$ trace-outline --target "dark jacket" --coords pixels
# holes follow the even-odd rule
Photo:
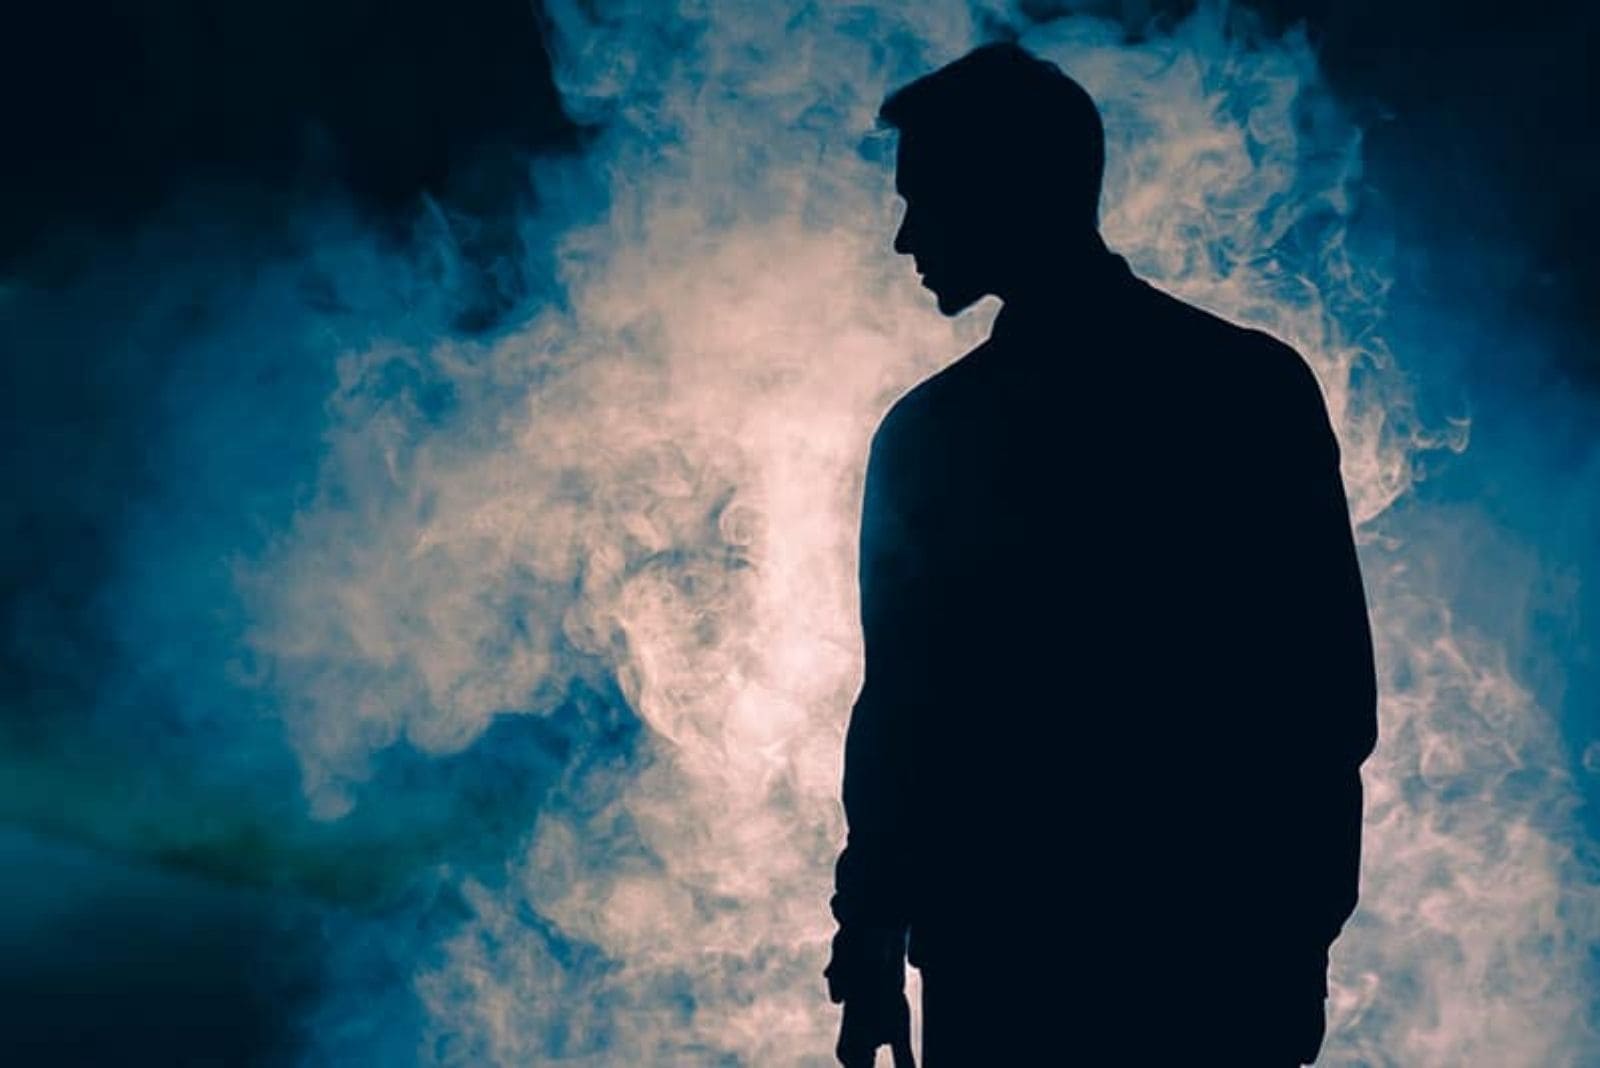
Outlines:
[[[1215,969],[1201,957],[1321,994],[1329,946],[1357,902],[1362,797],[1358,767],[1376,745],[1376,687],[1367,614],[1332,428],[1315,374],[1288,345],[1186,305],[1135,278],[1120,257],[1065,282],[1059,303],[1004,307],[987,342],[904,395],[883,420],[871,444],[862,516],[860,574],[866,674],[849,723],[843,788],[850,839],[838,862],[834,912],[841,922],[910,926],[911,962],[925,968],[1006,968],[1055,956],[1096,974],[1147,984]]]

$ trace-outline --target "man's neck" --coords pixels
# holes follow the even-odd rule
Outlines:
[[[1051,255],[1023,265],[1016,282],[1000,294],[1004,304],[994,326],[997,335],[1020,323],[1071,314],[1077,309],[1093,310],[1098,304],[1136,280],[1123,257],[1110,251],[1096,233],[1069,252],[1056,248]]]

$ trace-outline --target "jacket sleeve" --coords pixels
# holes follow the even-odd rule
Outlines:
[[[1284,849],[1279,870],[1283,900],[1306,903],[1295,924],[1310,934],[1325,966],[1325,952],[1357,905],[1360,869],[1363,796],[1359,767],[1377,744],[1377,684],[1368,611],[1340,467],[1340,451],[1317,378],[1297,353],[1284,350],[1282,402],[1271,418],[1275,429],[1268,459],[1269,528],[1261,539],[1265,658],[1274,738],[1282,758],[1267,804],[1279,806]]]
[[[832,912],[841,925],[903,927],[908,921],[909,827],[912,755],[906,722],[918,699],[918,625],[924,615],[915,601],[918,591],[911,471],[904,455],[910,444],[901,428],[902,421],[891,412],[874,437],[866,472],[860,535],[859,577],[864,656],[864,679],[852,709],[845,743],[843,796],[849,838],[836,863]]]

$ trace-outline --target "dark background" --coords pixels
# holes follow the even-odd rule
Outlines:
[[[348,198],[379,225],[407,218],[424,192],[464,211],[493,215],[527,195],[519,155],[573,145],[579,133],[561,112],[543,47],[538,0],[284,2],[268,5],[216,5],[187,0],[117,4],[21,5],[8,16],[4,38],[6,195],[0,207],[0,268],[38,270],[40,259],[59,270],[90,248],[185,202],[268,228],[287,202],[332,195]],[[1285,26],[1303,22],[1317,44],[1327,73],[1367,130],[1373,181],[1404,206],[1409,227],[1447,233],[1488,260],[1520,252],[1516,266],[1495,276],[1509,305],[1589,338],[1598,312],[1590,299],[1600,274],[1592,200],[1600,178],[1594,118],[1597,74],[1587,60],[1600,20],[1592,4],[1542,2],[1500,6],[1372,0],[1259,0],[1246,6]],[[1042,16],[1064,9],[1119,12],[1133,28],[1185,4],[1032,3],[1021,7]],[[1562,371],[1591,389],[1600,384],[1600,353],[1574,337],[1561,347]]]
[[[4,195],[0,197],[0,277],[61,291],[160,227],[240,266],[291,251],[285,221],[309,206],[336,203],[403,252],[426,197],[481,266],[526,258],[508,221],[538,201],[524,165],[530,154],[579,148],[585,135],[561,113],[541,39],[541,12],[525,0],[286,0],[260,5],[131,2],[12,5],[0,34]],[[1460,345],[1469,381],[1527,399],[1529,412],[1558,397],[1565,416],[1547,429],[1560,455],[1592,449],[1590,402],[1600,402],[1595,197],[1600,171],[1595,125],[1596,75],[1587,61],[1600,17],[1589,4],[1526,3],[1493,9],[1447,3],[1320,0],[1253,5],[1277,26],[1304,21],[1330,78],[1366,132],[1367,176],[1401,246],[1430,250],[1401,264],[1397,286],[1444,308],[1469,307],[1484,339],[1537,333],[1537,357],[1494,343]],[[72,1062],[112,1058],[132,1042],[154,1062],[269,1060],[293,1048],[291,1020],[315,998],[317,970],[310,955],[324,918],[215,888],[210,881],[42,838],[34,826],[0,835],[5,870],[30,872],[0,905],[0,1011],[9,1040]],[[119,389],[84,352],[24,349],[7,330],[5,440],[9,471],[46,471],[12,492],[0,538],[0,690],[10,733],[70,711],[94,686],[81,666],[97,663],[96,591],[124,517],[110,502],[138,495],[137,426]],[[460,316],[463,330],[487,328],[527,281],[510,277]],[[1071,5],[1076,9],[1121,12],[1132,30],[1181,7]],[[1551,508],[1509,495],[1504,510],[1537,525]],[[172,1005],[198,1005],[206,1027],[176,1026]],[[58,480],[91,479],[107,493],[53,493]],[[1490,417],[1478,430],[1490,444],[1513,433]],[[137,303],[142,282],[132,279],[121,299]],[[1039,2],[1022,8],[1045,15],[1064,7]]]

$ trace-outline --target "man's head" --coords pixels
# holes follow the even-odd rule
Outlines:
[[[987,294],[1006,295],[1055,262],[1097,245],[1098,203],[1104,164],[1104,132],[1098,112],[1087,92],[1058,68],[1012,44],[986,45],[892,93],[881,107],[880,118],[899,133],[896,186],[906,204],[906,214],[895,240],[895,251],[913,256],[926,286],[937,295],[940,309],[952,316]]]

